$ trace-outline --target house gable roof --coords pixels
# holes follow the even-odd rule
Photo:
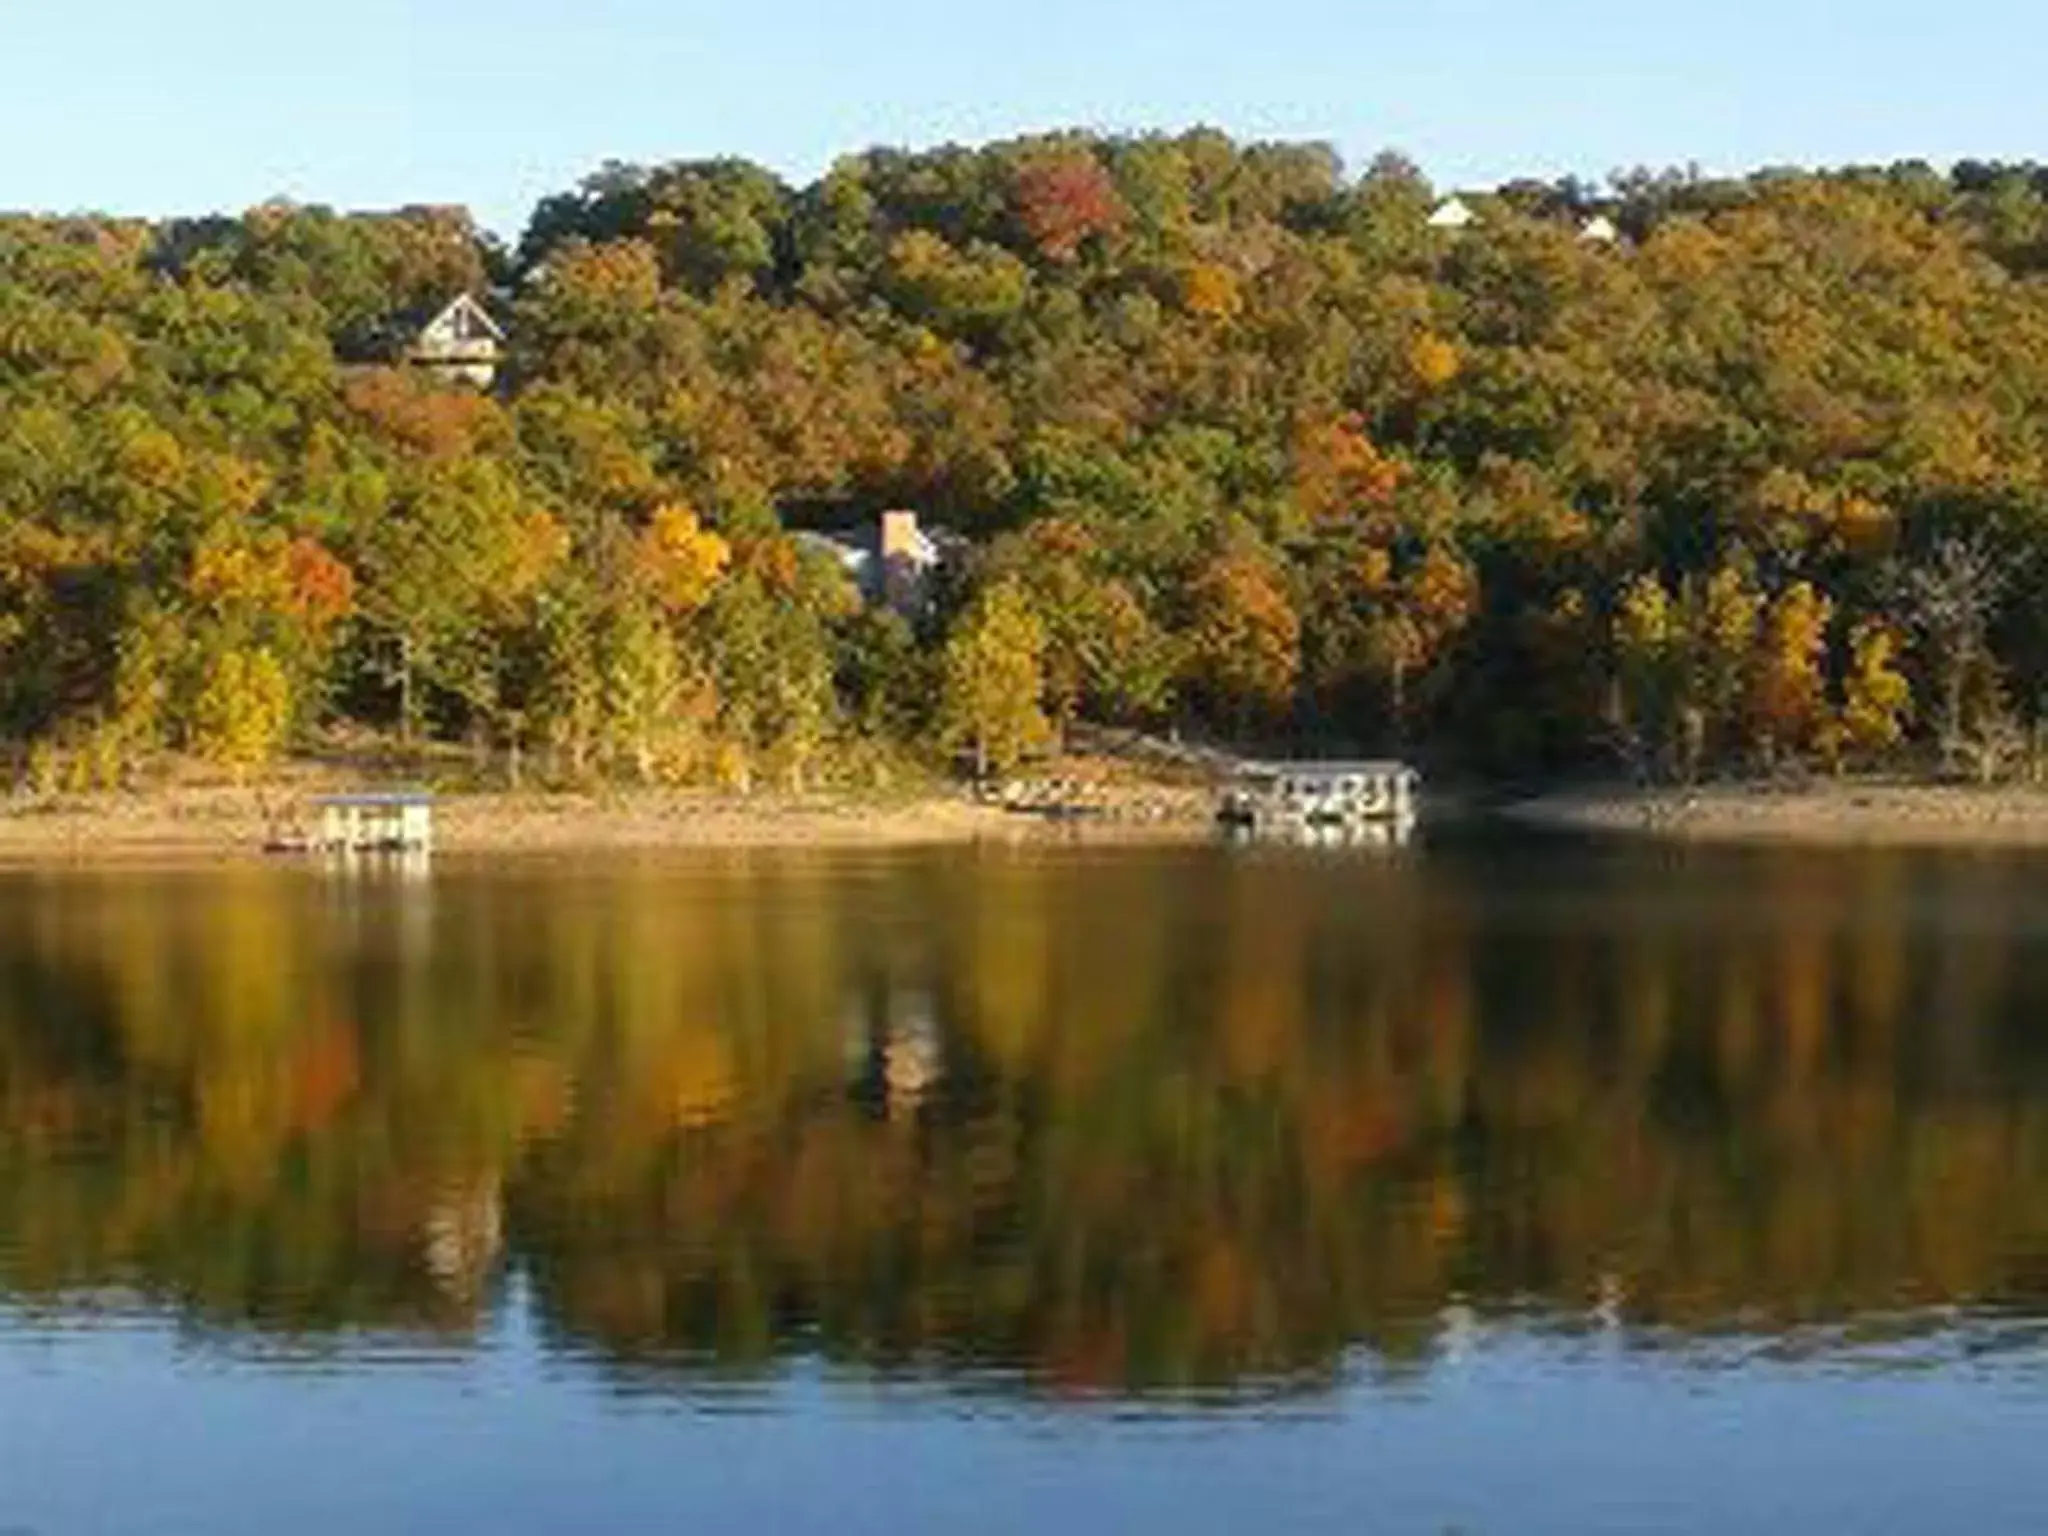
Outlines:
[[[419,340],[424,343],[471,343],[483,341],[504,342],[506,333],[471,294],[465,292],[458,295],[419,331]]]
[[[1478,216],[1460,197],[1452,196],[1443,201],[1431,214],[1428,220],[1429,227],[1441,229],[1461,229],[1475,222]]]

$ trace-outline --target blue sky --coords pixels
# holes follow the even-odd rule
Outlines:
[[[1104,0],[772,0],[716,5],[694,0],[398,0],[306,5],[280,0],[0,0],[0,207],[149,213],[240,209],[274,194],[348,207],[466,201],[490,226],[515,233],[538,196],[571,184],[602,160],[741,154],[805,181],[842,153],[877,143],[924,145],[1068,124],[1128,130],[1210,123],[1240,135],[1328,139],[1357,165],[1383,146],[1403,148],[1443,185],[1697,161],[1714,171],[1777,163],[2048,156],[2048,98],[2038,80],[2048,49],[2048,4],[2034,0]]]

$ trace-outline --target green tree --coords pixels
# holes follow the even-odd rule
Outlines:
[[[630,765],[631,773],[642,783],[653,783],[675,767],[677,751],[685,734],[684,711],[688,685],[674,635],[655,613],[637,603],[615,608],[601,634],[597,663],[601,686],[601,734],[612,746],[611,756]]]
[[[1613,623],[1622,744],[1636,771],[1644,776],[1654,771],[1677,732],[1686,686],[1682,631],[1669,592],[1655,576],[1645,573],[1634,576],[1622,591]]]
[[[1158,715],[1170,701],[1175,660],[1170,642],[1129,585],[1109,567],[1102,546],[1083,523],[1056,516],[1035,522],[1019,535],[999,542],[988,559],[988,580],[1013,584],[1024,594],[1044,629],[1045,697],[1057,735],[1062,741],[1075,719],[1085,713],[1110,721]]]

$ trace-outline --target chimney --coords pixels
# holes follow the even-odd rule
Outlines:
[[[908,510],[888,510],[881,515],[881,552],[885,560],[899,554],[914,557],[918,542],[918,526],[916,512]]]

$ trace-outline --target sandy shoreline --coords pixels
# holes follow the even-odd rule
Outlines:
[[[659,792],[598,794],[504,792],[448,795],[436,799],[436,848],[447,853],[554,853],[711,848],[884,848],[985,841],[1013,842],[1073,834],[1116,839],[1171,837],[1206,828],[1206,822],[1187,814],[1113,817],[1070,825],[1018,814],[959,795],[933,794],[905,798],[739,797]],[[0,808],[0,862],[142,859],[228,859],[258,856],[279,834],[310,829],[304,799],[292,792],[222,787],[79,796]]]
[[[1515,823],[1556,830],[1641,835],[1692,841],[1762,841],[1846,845],[2048,846],[2048,790],[2007,787],[1983,789],[1898,782],[1826,781],[1793,791],[1738,783],[1687,790],[1570,790],[1541,795],[1506,807],[1499,814]]]
[[[436,800],[436,847],[451,854],[567,853],[756,848],[890,848],[978,842],[1174,840],[1210,834],[1206,796],[1189,790],[1161,791],[1154,787],[1110,802],[1103,818],[1064,824],[941,792],[899,797],[738,797],[678,792],[449,794]],[[1897,782],[1826,782],[1793,791],[1737,784],[1689,790],[1573,789],[1540,794],[1481,814],[1533,828],[1690,841],[2048,847],[2048,791],[2018,788],[1978,789]],[[277,788],[184,787],[0,804],[0,862],[219,860],[256,857],[281,833],[309,827],[303,792]],[[1424,810],[1464,820],[1454,796],[1427,803]]]

